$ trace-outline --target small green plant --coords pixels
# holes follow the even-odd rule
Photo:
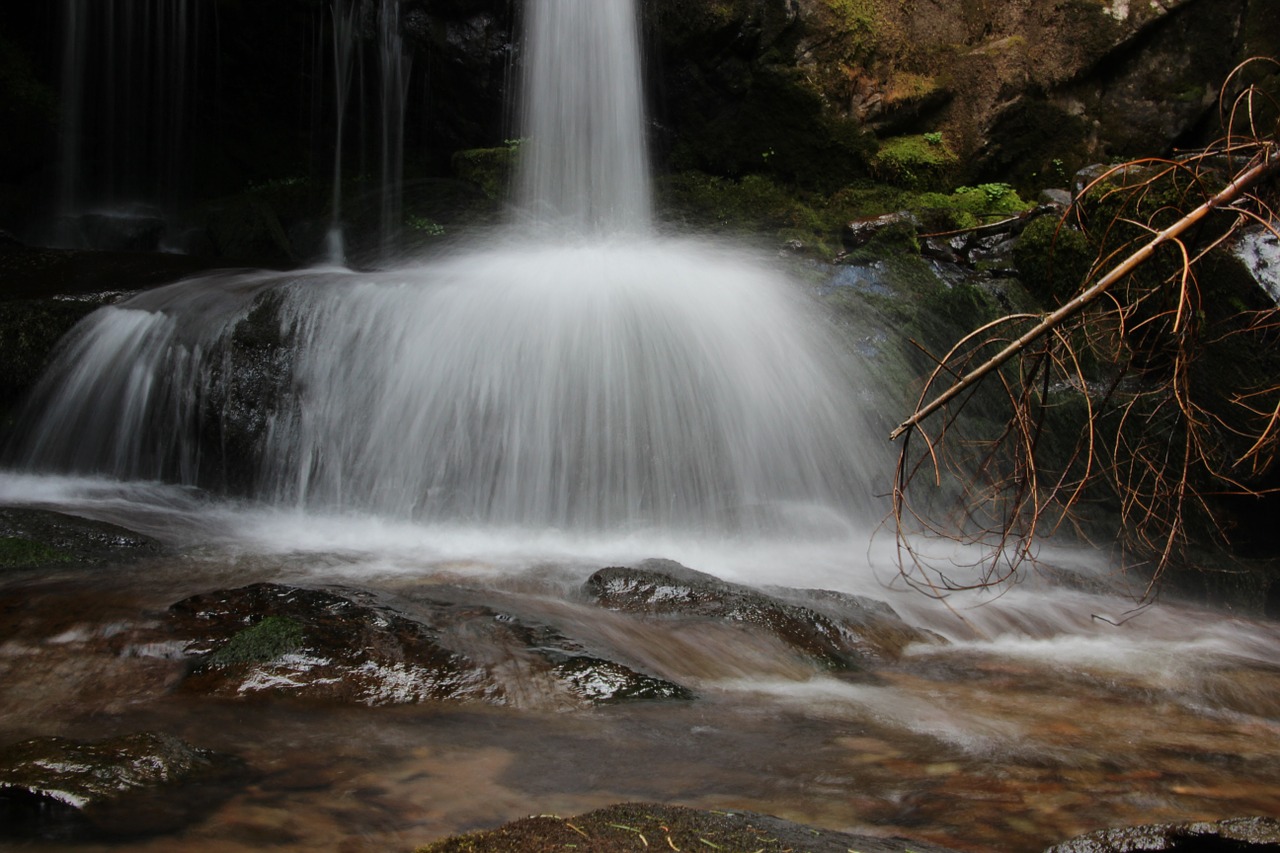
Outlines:
[[[960,187],[955,192],[959,194],[976,190],[984,195],[988,203],[993,206],[999,206],[1008,197],[1014,193],[1014,188],[1009,183],[982,183],[974,187]]]
[[[941,146],[943,142],[943,136],[941,132],[928,132],[923,134],[923,138],[926,143],[933,146]]]
[[[429,218],[418,215],[409,215],[406,219],[406,226],[411,229],[426,236],[443,236],[446,232],[445,226]]]

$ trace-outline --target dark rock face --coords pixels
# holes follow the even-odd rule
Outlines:
[[[1156,853],[1160,851],[1180,851],[1184,853],[1245,853],[1251,851],[1274,853],[1280,850],[1280,820],[1262,817],[1229,819],[1215,822],[1196,822],[1177,824],[1160,824],[1099,831],[1080,836],[1048,849],[1045,853]]]
[[[13,508],[0,508],[0,569],[40,568],[61,565],[98,565],[128,561],[161,553],[163,547],[153,539],[115,525],[44,510]]]
[[[440,701],[481,701],[497,704],[576,706],[648,699],[691,698],[688,690],[594,655],[550,626],[533,625],[486,607],[431,600],[412,603],[413,619],[352,590],[332,591],[258,584],[247,587],[195,596],[171,606],[165,634],[188,638],[184,654],[194,658],[194,667],[181,690],[229,697],[284,696],[316,701],[384,705]]]
[[[0,303],[0,350],[5,366],[0,378],[0,441],[8,427],[9,413],[32,388],[47,365],[58,342],[78,322],[99,306],[93,302],[40,300],[13,300]]]
[[[707,619],[739,623],[763,629],[828,668],[859,671],[872,661],[895,658],[907,643],[929,639],[899,619],[888,605],[855,596],[825,591],[782,591],[777,596],[725,581],[667,560],[648,560],[633,568],[611,567],[596,572],[585,582],[584,591],[603,607],[631,613],[670,618]]]
[[[271,424],[297,403],[293,388],[293,329],[283,325],[282,310],[285,298],[281,290],[268,290],[257,296],[251,308],[216,344],[213,356],[207,360],[209,375],[206,384],[208,397],[201,411],[202,446],[219,450],[202,455],[201,481],[237,494],[252,494],[261,470],[264,445]]]
[[[192,746],[165,734],[141,733],[92,743],[82,743],[61,738],[35,738],[0,749],[0,839],[84,840],[95,837],[123,837],[170,832],[210,811],[243,770],[236,761]]]

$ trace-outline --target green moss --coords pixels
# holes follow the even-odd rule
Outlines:
[[[1092,267],[1097,251],[1080,231],[1064,226],[1056,216],[1042,216],[1029,224],[1017,242],[1014,252],[1014,261],[1024,286],[1047,303],[1060,303],[1075,293],[1084,282]]]
[[[504,195],[515,167],[519,146],[515,141],[501,147],[462,150],[455,153],[452,159],[453,170],[458,177],[477,186],[487,198],[496,200]]]
[[[72,561],[72,557],[44,543],[21,537],[0,537],[0,568],[25,568]]]
[[[216,666],[225,666],[243,663],[267,662],[301,649],[305,640],[302,623],[289,617],[269,616],[258,623],[232,636],[229,641],[206,658],[206,663]]]
[[[666,215],[690,225],[724,233],[747,234],[774,233],[780,241],[798,240],[818,256],[832,256],[839,248],[839,231],[844,221],[841,211],[828,206],[824,197],[785,186],[764,175],[749,175],[739,179],[719,177],[695,171],[689,171],[665,177],[658,182],[659,198]]]
[[[878,151],[871,161],[872,170],[880,179],[895,185],[913,189],[936,189],[946,185],[957,174],[959,159],[942,138],[931,134],[923,134],[890,138],[882,141]]]
[[[960,187],[948,194],[936,193],[922,193],[908,199],[908,208],[918,212],[922,219],[930,225],[929,230],[956,230],[976,227],[995,220],[1011,217],[1028,210],[1032,205],[1024,200],[1010,185],[1003,183],[989,183],[971,187]]]
[[[836,17],[841,33],[849,41],[848,58],[858,58],[870,56],[875,52],[881,27],[881,22],[876,0],[827,0],[827,5]]]

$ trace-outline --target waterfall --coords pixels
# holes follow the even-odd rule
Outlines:
[[[649,225],[651,210],[637,13],[633,0],[534,0],[528,5],[525,37],[528,55],[524,72],[521,126],[523,140],[518,200],[536,221],[582,232],[645,231]]]
[[[327,271],[214,275],[146,293],[95,314],[81,325],[42,384],[9,459],[29,469],[97,473],[243,492],[273,503],[330,511],[360,511],[427,522],[582,531],[683,530],[707,533],[828,528],[875,515],[872,481],[889,467],[869,414],[857,399],[858,368],[807,303],[803,291],[770,263],[734,249],[652,236],[635,5],[626,0],[539,0],[529,9],[520,198],[527,219],[475,250],[379,273]],[[406,62],[395,39],[387,38],[382,55],[389,80],[403,79]],[[336,0],[334,23],[350,29],[350,7]],[[384,33],[394,31],[394,1],[384,0]],[[382,113],[391,126],[402,119],[389,105]]]
[[[336,264],[345,261],[345,244],[342,215],[342,189],[345,127],[348,99],[350,95],[353,60],[356,44],[355,24],[359,6],[351,0],[333,0],[331,5],[332,25],[332,41],[334,68],[333,90],[335,106],[334,145],[330,225],[326,240],[327,260]]]
[[[381,0],[379,12],[379,29],[381,133],[381,214],[380,221],[381,243],[384,259],[390,256],[394,250],[402,229],[402,195],[405,124],[412,58],[405,50],[400,27],[400,0]]]
[[[402,231],[405,130],[412,60],[401,31],[401,0],[377,0],[376,10],[361,0],[332,0],[331,8],[334,74],[333,83],[335,114],[332,180],[331,218],[326,243],[326,258],[331,263],[340,264],[346,261],[343,186],[347,133],[353,88],[359,110],[357,124],[363,135],[366,111],[362,42],[365,27],[371,22],[376,31],[377,79],[377,132],[380,180],[377,187],[379,206],[379,245],[384,262],[393,257]],[[358,74],[355,87],[352,78]]]

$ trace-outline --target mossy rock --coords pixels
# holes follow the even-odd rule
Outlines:
[[[504,197],[515,170],[519,153],[519,145],[514,143],[500,147],[460,150],[453,155],[452,164],[455,176],[478,187],[487,198],[494,200]]]
[[[68,565],[93,566],[123,563],[162,553],[162,546],[153,539],[116,525],[45,510],[9,507],[0,507],[0,569],[19,569],[44,568]]]
[[[696,171],[687,171],[660,178],[657,184],[658,195],[664,216],[689,227],[723,233],[747,235],[775,234],[779,243],[797,241],[819,256],[830,257],[839,249],[839,231],[844,221],[839,210],[829,207],[822,196],[786,186],[764,175],[749,175],[739,179],[719,177]]]
[[[940,134],[922,134],[889,138],[881,141],[878,151],[871,161],[872,170],[881,180],[894,185],[914,189],[940,189],[951,184],[959,170],[959,159]]]
[[[1071,296],[1083,285],[1091,270],[1096,256],[1096,250],[1085,235],[1054,216],[1041,216],[1030,223],[1020,236],[1014,250],[1014,260],[1021,281],[1027,289],[1048,304],[1059,304]]]
[[[18,536],[0,536],[0,569],[33,568],[62,563],[72,562],[74,557],[44,543]]]

